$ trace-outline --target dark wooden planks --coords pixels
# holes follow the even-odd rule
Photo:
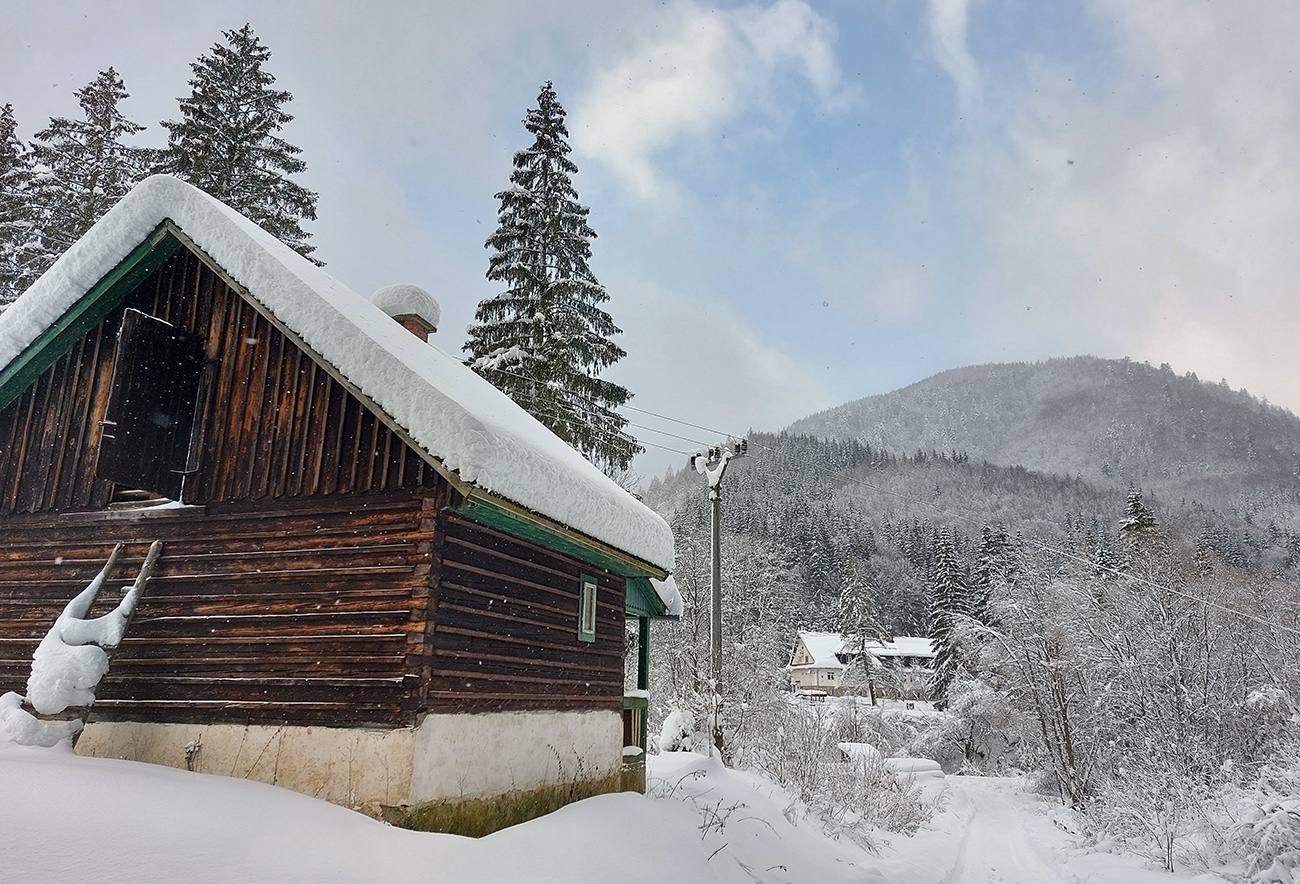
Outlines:
[[[418,673],[411,673],[410,648],[421,646],[426,632],[428,532],[421,530],[423,500],[405,493],[354,498],[355,506],[342,510],[319,498],[213,509],[176,509],[134,519],[121,514],[71,513],[15,516],[2,520],[5,542],[0,552],[0,690],[23,690],[33,650],[63,606],[98,571],[115,541],[128,542],[123,564],[102,597],[101,610],[116,602],[142,559],[149,539],[163,539],[165,551],[94,709],[105,720],[315,723],[391,726],[413,724],[419,695]]]
[[[433,470],[383,422],[195,256],[183,250],[168,260],[0,414],[0,514],[98,508],[106,503],[112,486],[94,474],[123,309],[131,306],[203,338],[210,379],[196,418],[202,428],[197,449],[190,454],[199,471],[186,479],[184,500],[194,503],[432,489],[443,483]]]
[[[442,533],[438,540],[439,567],[430,590],[430,635],[426,638],[429,680],[425,704],[430,711],[495,711],[603,709],[622,709],[625,583],[622,578],[447,512],[440,521]],[[585,573],[599,580],[596,642],[577,641],[579,578]]]

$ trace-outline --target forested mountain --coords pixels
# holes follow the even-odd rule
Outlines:
[[[855,440],[835,441],[788,433],[751,435],[749,457],[732,462],[723,486],[724,546],[737,569],[750,573],[751,584],[782,584],[780,609],[769,614],[787,622],[785,633],[801,628],[835,629],[838,597],[854,567],[860,567],[871,584],[885,625],[899,633],[922,633],[929,628],[927,586],[939,530],[947,525],[966,568],[973,569],[983,528],[1002,528],[1022,546],[1060,558],[1086,560],[1112,555],[1127,502],[1128,487],[1096,485],[1075,475],[1068,477],[983,462],[959,452],[896,454]],[[1194,501],[1147,496],[1158,520],[1191,549],[1201,549],[1232,569],[1288,574],[1300,566],[1300,537],[1279,524],[1252,522]],[[697,580],[707,587],[709,511],[704,478],[687,469],[650,483],[645,500],[670,520],[679,549],[678,579],[689,594]]]
[[[655,625],[651,713],[657,722],[673,709],[721,721],[723,759],[779,771],[811,757],[794,705],[785,702],[790,651],[797,629],[847,630],[852,608],[879,610],[879,624],[895,634],[929,634],[938,652],[932,685],[947,712],[932,733],[909,737],[887,719],[838,719],[812,733],[833,750],[837,740],[863,741],[900,754],[940,758],[947,769],[991,773],[1028,769],[1086,817],[1099,838],[1134,838],[1168,869],[1183,861],[1180,845],[1204,842],[1202,820],[1279,819],[1286,832],[1261,827],[1213,849],[1266,870],[1273,861],[1266,844],[1295,842],[1294,816],[1273,815],[1278,794],[1293,795],[1295,746],[1295,697],[1300,696],[1300,536],[1292,528],[1296,479],[1286,466],[1295,444],[1284,436],[1296,418],[1248,397],[1144,366],[1067,359],[1044,366],[1013,366],[953,373],[904,392],[925,412],[910,419],[903,403],[893,402],[895,424],[930,429],[945,448],[901,454],[855,439],[830,440],[789,432],[749,436],[749,457],[732,461],[723,482],[722,677],[712,683],[709,652],[709,505],[704,477],[686,469],[649,484],[645,500],[670,519],[677,542],[676,578],[686,604],[680,623]],[[961,451],[961,414],[974,426],[972,445],[1026,450],[1081,467],[1066,475],[992,464]],[[1081,476],[1089,451],[1125,454],[1121,469],[1095,482]],[[1241,506],[1234,513],[1169,490],[1208,490]],[[1070,375],[1092,375],[1103,391],[1108,377],[1120,404]],[[1178,439],[1189,438],[1195,424],[1200,455],[1184,457]],[[1129,488],[1124,471],[1160,493]],[[1194,404],[1190,419],[1167,400]],[[994,401],[1012,402],[1005,419]],[[1260,519],[1267,509],[1283,521]],[[1082,415],[1100,415],[1095,428]]]
[[[947,371],[892,393],[866,398],[796,421],[790,432],[837,439],[854,439],[886,451],[960,452],[974,459],[1079,478],[1099,487],[1125,489],[1133,485],[1168,502],[1194,501],[1257,522],[1296,526],[1300,504],[1300,419],[1243,391],[1232,391],[1225,382],[1205,383],[1192,374],[1177,376],[1168,366],[1076,356],[1044,362],[974,366]]]

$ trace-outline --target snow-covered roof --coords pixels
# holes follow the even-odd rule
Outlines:
[[[796,668],[812,667],[823,668],[845,668],[838,656],[857,653],[856,643],[850,641],[849,637],[836,633],[800,631],[798,635],[799,640],[812,658],[812,663],[792,664]],[[913,657],[928,658],[936,656],[932,641],[929,637],[897,636],[890,642],[866,641],[862,649],[875,657]]]
[[[799,632],[798,636],[805,649],[812,658],[812,662],[800,665],[822,668],[844,668],[844,664],[839,661],[836,655],[842,653],[843,643],[843,637],[838,633],[812,632]]]
[[[932,657],[936,655],[932,639],[925,637],[903,636],[895,636],[893,640],[882,644],[874,641],[866,643],[864,649],[875,657]]]
[[[665,605],[666,609],[664,613],[668,617],[680,617],[684,612],[684,602],[673,576],[671,574],[662,580],[650,578],[650,583],[656,593]]]
[[[227,206],[182,181],[168,176],[152,176],[135,187],[56,262],[26,293],[0,315],[0,369],[9,364],[168,219],[259,302],[408,432],[417,444],[466,482],[668,571],[673,567],[673,538],[666,522],[460,361],[406,331],[379,308]]]

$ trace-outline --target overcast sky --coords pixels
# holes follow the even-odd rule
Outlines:
[[[396,281],[422,284],[444,305],[438,346],[457,354],[476,303],[496,291],[485,279],[486,249],[513,151],[530,143],[521,120],[548,78],[568,111],[579,192],[598,234],[591,266],[607,288],[628,357],[607,374],[634,390],[636,407],[727,432],[779,429],[797,417],[962,365],[1075,355],[1128,356],[1232,384],[1300,412],[1300,67],[1300,3],[1240,0],[841,0],[734,3],[635,0],[367,3],[0,2],[0,103],[12,102],[24,139],[56,116],[78,115],[73,92],[113,65],[132,94],[122,109],[147,128],[138,143],[162,144],[160,120],[174,118],[194,59],[247,20],[274,54],[268,68],[295,97],[284,137],[302,147],[309,169],[299,180],[321,195],[313,242],[331,272],[363,294]],[[710,443],[714,435],[631,411],[632,422]],[[647,477],[685,459],[652,446],[638,465]],[[683,451],[694,443],[637,428],[645,441]]]

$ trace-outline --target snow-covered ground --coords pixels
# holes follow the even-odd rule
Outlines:
[[[239,882],[382,882],[400,880],[475,882],[662,882],[666,884],[891,882],[895,884],[1109,882],[1120,884],[1157,884],[1177,879],[1143,869],[1138,860],[1074,851],[1069,834],[1052,822],[1060,810],[1024,792],[1017,780],[954,777],[929,783],[926,789],[947,789],[946,804],[928,829],[912,838],[894,837],[878,857],[850,843],[827,840],[813,823],[801,818],[787,795],[763,777],[721,768],[719,762],[685,752],[652,758],[652,798],[631,794],[599,796],[480,840],[396,830],[339,807],[268,785],[124,761],[78,757],[66,749],[19,746],[0,740],[0,881],[35,883],[83,880],[110,883]]]

